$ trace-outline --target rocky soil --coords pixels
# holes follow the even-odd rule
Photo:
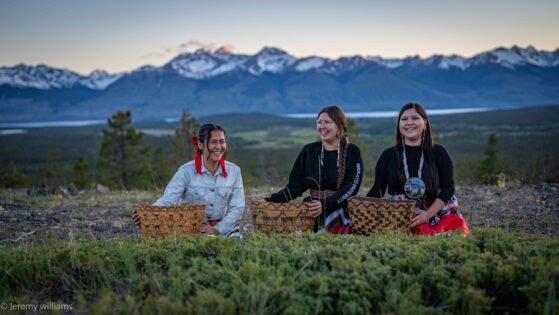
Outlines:
[[[84,239],[88,240],[128,238],[138,235],[138,230],[130,221],[133,205],[140,203],[150,203],[157,198],[157,194],[148,192],[100,194],[94,191],[73,195],[58,194],[47,196],[29,196],[25,190],[5,190],[0,193],[0,246],[12,243],[49,241],[53,239],[63,240]],[[458,187],[456,193],[460,203],[462,212],[473,231],[478,227],[498,227],[508,231],[559,237],[559,184],[541,184],[537,185],[520,185],[503,188],[487,186]],[[243,217],[244,232],[251,232],[251,214],[248,208]],[[253,199],[258,199],[264,196],[263,192],[253,191],[247,199],[247,205]]]

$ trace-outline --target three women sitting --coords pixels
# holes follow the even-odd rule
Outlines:
[[[408,103],[400,110],[396,130],[396,145],[385,150],[378,160],[375,171],[375,181],[367,196],[400,200],[410,197],[416,199],[416,210],[411,229],[414,234],[431,235],[447,231],[458,230],[465,234],[470,233],[466,223],[457,210],[457,200],[454,194],[453,163],[444,146],[433,143],[432,131],[425,109],[417,103]],[[310,190],[310,197],[303,199],[315,219],[314,229],[315,233],[349,234],[351,229],[347,211],[348,199],[358,193],[363,175],[361,152],[356,145],[349,143],[346,116],[338,106],[329,106],[322,109],[317,115],[316,128],[320,141],[305,145],[297,157],[290,174],[288,184],[281,190],[264,199],[270,202],[288,202],[302,195],[305,191]],[[177,172],[166,188],[163,196],[154,205],[197,204],[206,204],[206,219],[201,228],[201,233],[240,237],[238,224],[244,208],[244,191],[239,167],[223,159],[226,148],[225,131],[219,125],[207,124],[200,128],[196,159],[185,164]]]

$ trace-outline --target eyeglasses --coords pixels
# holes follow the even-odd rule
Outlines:
[[[316,120],[316,125],[319,126],[325,126],[330,125],[334,122],[333,121],[323,120],[318,120],[317,122]]]

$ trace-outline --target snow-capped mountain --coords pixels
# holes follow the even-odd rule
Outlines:
[[[521,48],[517,46],[513,46],[512,48],[505,48],[501,47],[488,52],[480,53],[469,60],[469,65],[497,64],[511,69],[515,69],[515,67],[520,66],[531,65],[544,68],[559,66],[559,48],[553,52],[539,51],[532,46],[528,46],[527,48]]]
[[[166,68],[170,69],[183,77],[196,80],[206,80],[235,70],[245,71],[256,76],[266,73],[278,74],[290,71],[299,72],[304,72],[312,70],[335,75],[352,71],[371,64],[377,65],[388,69],[428,67],[434,67],[445,70],[456,68],[464,71],[472,66],[497,65],[513,70],[520,66],[534,66],[544,68],[559,67],[559,49],[552,51],[538,51],[532,45],[525,48],[514,46],[510,48],[499,48],[467,58],[456,55],[436,55],[423,59],[418,56],[407,57],[402,59],[394,58],[385,59],[379,56],[372,56],[364,58],[359,56],[344,57],[334,60],[317,56],[297,58],[280,49],[270,47],[266,47],[253,56],[232,53],[224,48],[213,51],[201,49],[194,52],[179,55],[173,59],[166,65],[160,68],[152,66],[142,66],[132,72],[146,72],[161,71]],[[44,65],[32,66],[21,64],[13,67],[0,67],[0,86],[4,85],[42,89],[61,88],[69,88],[78,85],[101,91],[127,74],[125,73],[109,74],[102,70],[96,70],[86,77],[68,70],[55,68]]]
[[[8,85],[16,87],[23,87],[34,88],[44,90],[55,88],[70,88],[79,85],[95,90],[101,90],[113,83],[124,75],[124,73],[114,74],[110,74],[101,70],[95,70],[88,76],[82,76],[72,71],[50,67],[45,65],[31,66],[20,64],[13,67],[0,67],[0,85]]]
[[[360,56],[354,56],[352,57],[342,57],[334,61],[328,63],[328,65],[321,70],[326,73],[333,74],[333,75],[346,73],[347,72],[353,71],[361,67],[366,66],[369,62],[364,58]]]
[[[300,72],[305,72],[314,69],[318,69],[324,66],[328,61],[328,59],[314,56],[313,57],[309,57],[300,59],[294,64],[294,67],[295,71]]]
[[[132,73],[137,72],[158,72],[162,71],[162,69],[158,67],[150,65],[146,65],[138,68],[133,71],[132,72]]]
[[[276,73],[281,73],[287,69],[296,62],[296,58],[290,55],[286,52],[277,48],[265,47],[252,58],[249,60],[248,71],[252,74],[259,75],[265,72]]]
[[[369,56],[367,59],[372,62],[389,69],[394,69],[399,67],[403,65],[404,61],[401,59],[394,58],[390,59],[383,59],[382,57],[378,56]]]
[[[532,45],[525,48],[521,48],[516,45],[511,48],[499,48],[478,54],[471,58],[467,58],[457,55],[443,56],[445,55],[434,55],[423,60],[419,56],[409,57],[401,59],[386,59],[376,56],[368,57],[369,60],[390,69],[398,68],[406,65],[415,67],[420,66],[434,66],[440,69],[449,69],[453,67],[465,70],[474,65],[487,65],[492,64],[499,65],[506,68],[513,69],[517,66],[522,66],[531,65],[539,67],[555,67],[559,66],[559,49],[552,52],[536,50]]]
[[[242,67],[249,57],[244,55],[235,55],[231,53],[223,48],[221,48],[212,53],[210,50],[200,49],[193,53],[182,54],[173,59],[169,64],[171,68],[185,78],[198,79],[207,79]]]
[[[8,85],[20,87],[29,87],[38,89],[63,88],[73,87],[81,78],[78,74],[67,70],[52,68],[45,65],[31,66],[20,64],[13,67],[4,67],[0,68],[0,85],[6,84]]]
[[[103,70],[94,70],[86,77],[82,77],[79,82],[82,85],[95,90],[100,90],[104,89],[122,77],[125,73],[110,74]]]
[[[439,55],[435,55],[430,57],[425,60],[425,64],[434,66],[440,69],[444,69],[446,70],[454,67],[458,68],[462,70],[466,70],[469,66],[468,60],[466,58],[456,55],[447,56]]]
[[[414,56],[403,58],[392,58],[352,56],[333,59],[316,56],[297,58],[280,49],[267,47],[253,55],[234,54],[223,48],[214,51],[202,50],[178,55],[162,67],[145,65],[127,73],[109,74],[99,69],[84,77],[68,70],[41,65],[35,66],[21,65],[0,68],[0,121],[59,119],[93,119],[106,118],[119,109],[132,110],[137,118],[171,117],[179,114],[182,109],[189,108],[196,116],[228,112],[256,111],[274,113],[312,112],[327,104],[339,104],[349,111],[392,110],[411,100],[423,102],[431,108],[517,106],[527,106],[545,104],[559,104],[559,51],[539,51],[533,47],[522,48],[514,46],[510,48],[499,48],[470,57],[435,55],[425,58]]]

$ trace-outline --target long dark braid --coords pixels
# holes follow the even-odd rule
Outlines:
[[[427,120],[426,128],[424,132],[424,138],[422,142],[422,149],[425,159],[423,171],[421,176],[426,185],[426,193],[427,199],[431,201],[435,199],[438,193],[439,187],[439,182],[438,173],[434,157],[434,149],[433,134],[429,120],[426,111],[422,105],[418,103],[413,102],[405,105],[401,108],[396,125],[396,141],[395,152],[398,163],[398,173],[400,181],[403,184],[406,180],[403,169],[403,164],[402,157],[403,151],[402,149],[403,143],[402,135],[399,128],[400,118],[405,111],[412,108],[415,109],[422,118]]]
[[[348,132],[347,125],[347,120],[345,114],[341,108],[334,105],[325,107],[318,113],[317,118],[323,113],[327,113],[338,128],[340,133],[340,138],[338,162],[338,175],[336,183],[336,188],[339,189],[343,182],[345,176],[346,168],[346,164],[347,150],[349,142]]]

